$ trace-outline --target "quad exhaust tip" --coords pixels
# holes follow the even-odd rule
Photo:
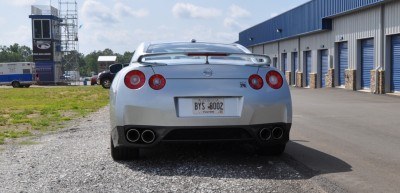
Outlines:
[[[128,141],[133,143],[137,142],[140,138],[140,134],[138,130],[134,129],[130,129],[130,131],[129,129],[126,135]]]
[[[141,138],[143,142],[149,144],[155,141],[155,133],[151,130],[144,130],[142,133]]]
[[[259,135],[260,139],[265,140],[265,141],[270,139],[272,135],[271,130],[267,128],[262,128],[259,133]]]
[[[282,128],[280,127],[275,127],[272,131],[272,135],[274,139],[281,139],[283,136],[284,132]]]

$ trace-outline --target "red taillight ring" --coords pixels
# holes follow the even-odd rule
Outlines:
[[[166,80],[163,76],[159,74],[154,74],[156,75],[151,76],[149,80],[149,85],[152,89],[156,90],[160,90],[160,89],[164,88],[164,87],[166,84]]]
[[[262,88],[263,86],[263,81],[262,77],[256,74],[254,74],[250,76],[248,80],[249,82],[249,84],[253,89],[258,90]]]
[[[144,73],[138,70],[133,70],[126,74],[124,80],[126,86],[131,89],[138,89],[142,87],[145,83],[145,77]]]
[[[283,79],[280,73],[276,71],[272,71],[274,70],[270,71],[266,74],[266,81],[269,86],[274,89],[278,89],[282,87],[283,83]]]

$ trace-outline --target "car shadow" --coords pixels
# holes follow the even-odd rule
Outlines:
[[[334,156],[306,146],[301,144],[307,142],[302,140],[298,141],[289,141],[287,145],[284,158],[287,163],[294,168],[299,171],[304,175],[311,177],[322,174],[339,173],[348,172],[352,171],[352,166],[346,162]]]
[[[154,148],[141,150],[141,158],[133,161],[122,161],[118,163],[122,164],[132,170],[142,172],[150,175],[163,176],[191,176],[217,178],[254,179],[295,180],[298,179],[308,179],[321,173],[311,169],[295,160],[290,154],[286,153],[281,156],[260,156],[255,153],[255,149],[250,145],[241,144],[219,143],[213,144],[167,144]],[[351,171],[351,166],[339,159],[319,151],[291,141],[288,145],[291,150],[295,149],[303,151],[305,156],[313,154],[313,158],[323,158],[331,161],[325,166],[324,173],[334,173]]]

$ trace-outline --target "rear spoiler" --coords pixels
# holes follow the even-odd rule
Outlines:
[[[270,66],[271,60],[267,55],[256,54],[242,53],[235,53],[215,52],[170,52],[166,53],[154,53],[144,54],[140,56],[139,57],[137,61],[140,63],[147,65],[168,65],[164,63],[152,62],[144,61],[145,58],[161,56],[180,56],[178,55],[185,56],[190,56],[188,57],[195,56],[205,56],[206,58],[206,64],[209,64],[209,57],[216,56],[222,56],[220,57],[229,56],[239,56],[253,58],[251,59],[255,61],[251,64],[247,65],[254,66]]]

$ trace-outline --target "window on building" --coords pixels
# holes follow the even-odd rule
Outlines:
[[[42,38],[42,24],[41,20],[34,20],[34,37],[37,38]]]
[[[51,35],[50,20],[34,20],[34,37],[38,39],[47,39],[51,38]]]
[[[30,72],[31,74],[30,69],[23,69],[23,74],[30,74]]]
[[[50,38],[50,20],[42,20],[43,32],[43,38]]]

